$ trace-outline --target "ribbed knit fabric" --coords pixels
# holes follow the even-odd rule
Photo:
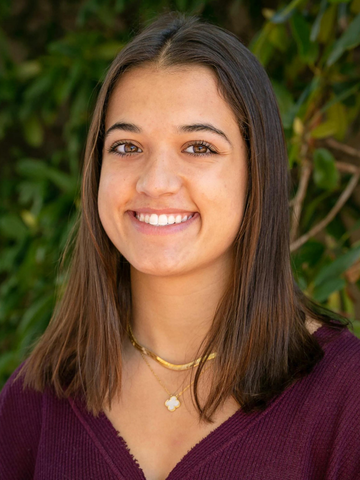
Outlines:
[[[348,330],[339,331],[323,326],[314,333],[325,352],[325,356],[308,376],[298,381],[272,402],[265,411],[246,414],[239,410],[191,449],[168,475],[167,480],[213,480],[226,479],[257,480],[360,480],[360,341]],[[104,413],[95,418],[79,400],[58,400],[50,390],[43,394],[22,388],[21,381],[12,382],[16,371],[0,394],[0,480],[91,480],[145,480],[144,473]]]

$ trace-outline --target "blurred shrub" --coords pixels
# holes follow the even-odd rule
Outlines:
[[[65,280],[58,272],[59,259],[76,218],[79,202],[81,159],[91,112],[101,82],[111,61],[142,23],[169,9],[197,14],[240,35],[267,69],[276,93],[284,126],[293,181],[293,210],[292,243],[294,272],[300,287],[317,301],[354,319],[355,292],[360,292],[360,242],[354,239],[360,228],[358,200],[351,194],[357,182],[358,168],[350,159],[360,156],[355,149],[344,149],[343,143],[351,141],[358,134],[360,101],[359,86],[360,0],[345,1],[325,0],[318,2],[295,0],[285,5],[275,2],[276,10],[261,9],[261,2],[192,0],[131,2],[127,0],[89,0],[75,6],[72,2],[45,2],[47,10],[40,5],[23,7],[20,1],[4,0],[0,6],[2,25],[0,32],[0,137],[2,144],[0,191],[0,279],[0,385],[24,357],[48,323],[54,307],[56,294]],[[355,332],[360,336],[359,323],[355,322]],[[347,202],[337,203],[342,196]]]

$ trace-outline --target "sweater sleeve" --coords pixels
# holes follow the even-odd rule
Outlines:
[[[338,414],[336,420],[337,426],[332,441],[332,451],[326,474],[326,480],[360,480],[360,344],[359,340],[353,337],[351,343],[345,345],[348,351],[342,353],[346,360],[341,368],[342,378],[338,383]]]
[[[34,473],[37,451],[41,429],[42,405],[42,394],[33,390],[23,388],[23,383],[21,378],[14,382],[20,366],[12,375],[6,383],[0,394],[0,478],[3,480],[23,480],[32,479]]]
[[[360,410],[359,406],[360,402],[360,397],[356,397],[353,401],[343,413],[343,417],[341,420],[340,426],[337,432],[334,440],[333,449],[331,460],[328,466],[328,475],[325,477],[330,480],[338,480],[342,479],[351,480],[360,480]]]

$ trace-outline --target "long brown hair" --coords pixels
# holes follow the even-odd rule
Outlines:
[[[309,373],[324,353],[316,339],[306,328],[305,319],[309,317],[338,329],[348,327],[349,321],[312,301],[296,286],[291,267],[289,228],[289,171],[283,132],[276,100],[267,74],[254,56],[232,33],[192,16],[171,12],[159,17],[132,40],[118,55],[110,66],[97,100],[87,140],[82,183],[82,203],[66,288],[56,307],[49,325],[19,373],[24,375],[24,384],[41,391],[47,386],[52,386],[59,397],[84,394],[90,411],[97,415],[106,402],[111,402],[121,383],[122,362],[121,347],[131,313],[130,265],[107,237],[98,215],[97,198],[102,159],[106,110],[113,89],[123,72],[144,64],[156,64],[161,68],[176,66],[206,66],[215,72],[220,93],[233,110],[248,148],[248,187],[242,224],[234,243],[234,269],[207,335],[197,352],[205,358],[196,371],[193,394],[201,419],[211,422],[213,414],[226,398],[233,396],[245,412],[262,409],[295,380]],[[197,393],[199,376],[207,357],[213,351],[219,352],[215,360],[211,392],[204,405],[200,405]]]

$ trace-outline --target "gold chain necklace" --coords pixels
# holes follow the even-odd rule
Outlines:
[[[134,347],[138,349],[141,353],[146,355],[152,358],[159,363],[165,367],[169,369],[178,371],[185,370],[195,367],[199,365],[203,357],[201,357],[189,363],[185,364],[173,364],[163,359],[145,347],[140,345],[137,341],[134,336],[129,321],[128,324],[128,329],[127,329],[130,340]],[[217,354],[214,352],[209,355],[206,361],[215,358]]]
[[[145,357],[144,353],[142,351],[141,353],[142,357],[155,377],[166,392],[169,396],[169,397],[164,403],[168,410],[168,411],[173,412],[178,408],[182,405],[181,404],[179,400],[179,397],[193,384],[195,380],[191,382],[188,386],[179,393],[177,394],[173,394],[168,390],[154,371]],[[200,375],[204,372],[210,368],[211,367],[207,367],[207,368],[203,370],[200,374]]]

